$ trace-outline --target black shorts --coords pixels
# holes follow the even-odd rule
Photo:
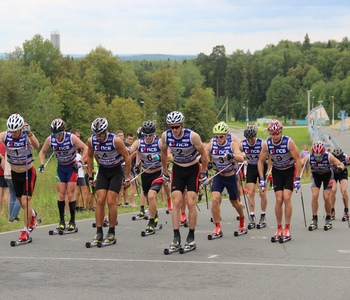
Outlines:
[[[12,170],[11,171],[12,180],[14,188],[16,193],[16,197],[19,198],[28,194],[28,196],[32,196],[33,195],[36,179],[36,171],[34,167],[32,167],[32,168],[28,170],[28,191],[26,191],[26,183],[27,179],[26,176],[26,172],[18,173]]]
[[[294,165],[288,169],[280,170],[273,167],[272,169],[272,173],[273,187],[275,192],[280,191],[286,189],[293,191],[294,187],[295,171],[295,167]]]
[[[87,185],[85,179],[86,178],[78,177],[77,180],[77,186],[86,186]]]
[[[246,178],[246,183],[252,183],[256,184],[258,180],[259,182],[260,180],[258,171],[258,167],[257,166],[249,165],[249,163],[247,167]],[[264,174],[266,174],[267,170],[267,163],[265,163],[264,166]]]
[[[195,164],[187,167],[183,167],[176,164],[173,164],[172,173],[171,190],[172,192],[176,190],[180,191],[183,193],[187,187],[187,191],[193,191],[197,193],[198,192],[199,182],[198,184],[199,176],[199,164],[197,163]]]
[[[346,167],[342,172],[336,173],[334,173],[334,179],[337,183],[339,180],[339,182],[345,179],[346,180],[348,180],[348,171]]]
[[[161,176],[161,170],[158,171],[153,173],[143,173],[141,176],[142,184],[142,188],[144,195],[147,195],[149,191],[150,190],[154,190],[158,193],[162,186],[162,184],[156,184],[152,186],[152,182],[156,179]]]
[[[118,166],[109,168],[106,168],[102,166],[99,167],[99,170],[96,181],[96,190],[97,190],[101,189],[115,191],[113,192],[119,193],[121,188],[123,178],[124,178],[123,170],[121,165]]]
[[[323,184],[323,189],[326,190],[331,190],[333,185],[334,180],[333,179],[333,171],[332,173],[331,171],[324,174],[319,174],[312,172],[311,183],[311,188],[316,187],[320,189],[322,184]]]

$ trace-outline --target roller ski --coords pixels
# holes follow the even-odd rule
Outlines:
[[[171,253],[178,252],[181,247],[181,244],[178,242],[172,242],[169,247],[170,248],[165,248],[163,252],[166,255],[173,254]]]
[[[318,225],[317,220],[312,220],[308,228],[309,231],[312,231],[317,229],[318,227]]]
[[[279,242],[280,237],[282,237],[283,233],[282,234],[283,229],[281,224],[279,224],[277,228],[277,230],[274,236],[271,237],[271,241],[272,243]]]
[[[332,224],[330,219],[327,220],[326,218],[326,222],[324,226],[324,230],[327,231],[331,229],[332,229]]]
[[[196,246],[195,241],[193,241],[189,243],[187,241],[182,249],[182,247],[179,248],[179,253],[182,254],[192,251],[196,249]]]
[[[292,238],[290,234],[290,225],[288,224],[287,223],[284,229],[283,235],[279,238],[279,243],[284,243],[290,241]]]
[[[58,235],[60,231],[64,231],[66,229],[66,225],[64,221],[62,219],[58,225],[55,230],[51,230],[49,231],[49,235]]]
[[[67,227],[63,231],[59,231],[59,235],[63,235],[77,233],[78,231],[78,229],[75,224],[76,223],[70,222]]]
[[[140,211],[137,215],[132,217],[133,222],[134,221],[139,220],[148,220],[148,216],[146,216],[145,212]]]
[[[92,241],[93,242],[86,242],[85,246],[87,247],[85,248],[90,248],[95,247],[99,244],[98,243],[102,242],[103,238],[103,234],[102,232],[100,233],[96,233]]]
[[[173,209],[172,204],[172,203],[171,199],[167,199],[167,205],[166,214],[171,214]]]
[[[112,245],[116,244],[117,240],[116,241],[115,234],[113,233],[107,233],[106,237],[100,242],[98,242],[97,247],[99,248]]]
[[[331,213],[331,221],[335,220],[335,212],[334,208],[332,208]]]
[[[105,227],[109,227],[109,222],[107,218],[108,217],[104,217],[103,223],[102,226]],[[92,222],[92,227],[95,228],[96,228],[96,222],[94,222],[93,224]]]
[[[155,226],[149,225],[147,226],[146,230],[141,232],[141,236],[146,236],[154,234],[159,230],[162,229],[163,225],[161,224]]]
[[[265,214],[261,214],[261,216],[258,224],[257,225],[257,229],[261,229],[266,227],[267,226],[266,221],[266,219]]]
[[[32,238],[30,236],[29,238],[29,233],[27,231],[23,230],[22,232],[21,230],[21,234],[18,240],[16,241],[11,241],[10,243],[11,247],[13,247],[30,243],[32,242]]]
[[[256,227],[255,219],[255,215],[251,215],[249,216],[249,220],[248,229],[250,230]]]
[[[223,235],[223,233],[221,229],[221,226],[216,226],[215,230],[209,235],[208,236],[208,240],[213,240],[219,238],[221,238]]]
[[[239,227],[237,231],[234,231],[234,236],[240,236],[248,233],[248,229],[244,227],[244,225],[245,217],[243,216],[244,217],[240,217],[239,222]]]

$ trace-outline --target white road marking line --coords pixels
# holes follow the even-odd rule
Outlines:
[[[124,259],[102,258],[79,258],[73,257],[69,258],[65,257],[34,257],[0,256],[0,260],[7,260],[11,259],[18,260],[18,259],[25,260],[37,260],[74,261],[87,261],[110,262],[117,262],[126,263],[124,262],[133,263],[154,263],[177,264],[181,264],[186,263],[196,265],[210,265],[208,264],[223,265],[249,266],[260,267],[279,267],[286,268],[284,267],[292,268],[290,267],[299,268],[306,268],[329,269],[349,269],[350,271],[350,266],[329,266],[325,265],[299,264],[283,264],[247,262],[248,263],[240,262],[231,262],[225,261],[221,262],[215,261],[186,261],[182,260],[178,261],[162,260],[155,260],[133,259]]]
[[[219,256],[217,255],[212,255],[208,257],[208,259],[213,258],[215,258]]]

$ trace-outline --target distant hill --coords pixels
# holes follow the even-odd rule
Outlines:
[[[143,60],[151,61],[152,60],[158,61],[171,60],[181,61],[185,60],[189,60],[197,58],[197,55],[179,55],[157,54],[119,54],[121,55],[117,55],[121,61]],[[63,54],[64,56],[68,56],[68,55],[76,59],[84,58],[83,57],[87,54]],[[5,59],[5,53],[0,53],[0,59]]]

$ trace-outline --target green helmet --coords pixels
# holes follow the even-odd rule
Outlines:
[[[213,134],[227,134],[229,133],[229,129],[227,124],[226,123],[222,121],[223,122],[220,122],[213,127]]]

